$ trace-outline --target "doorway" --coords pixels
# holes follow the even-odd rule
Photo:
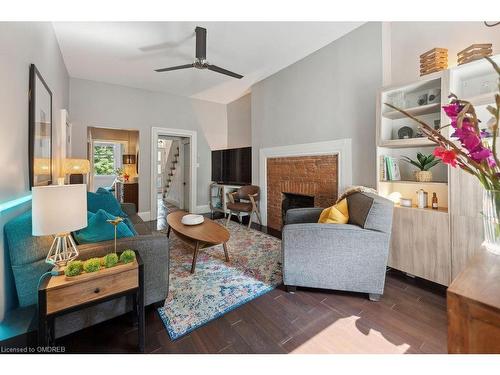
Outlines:
[[[137,159],[139,152],[139,131],[135,130],[94,127],[88,127],[88,156],[91,168],[89,184],[89,191],[95,191],[101,187],[114,193],[117,182],[138,183],[138,172]],[[135,204],[138,209],[138,197],[134,198],[133,202],[126,202]]]
[[[158,220],[166,219],[167,214],[179,210],[189,210],[189,171],[190,167],[189,152],[190,139],[187,137],[178,137],[159,135],[157,144],[158,148],[157,171],[158,173],[156,181],[157,195],[157,214]]]
[[[196,170],[192,161],[196,159],[196,132],[177,129],[157,128],[152,128],[152,165],[151,204],[151,220],[158,220],[158,225],[163,226],[168,213],[178,210],[183,210],[191,212],[196,212]]]

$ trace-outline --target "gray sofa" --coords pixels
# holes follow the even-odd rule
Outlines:
[[[287,211],[282,236],[283,264],[283,280],[290,292],[298,286],[368,293],[371,300],[379,300],[384,290],[385,278],[392,223],[393,203],[377,195],[366,193],[355,193],[348,196],[349,224],[317,224],[322,208],[308,208],[292,209]]]
[[[4,227],[20,308],[35,304],[37,300],[37,294],[36,290],[39,277],[52,267],[44,262],[53,239],[51,236],[31,237],[31,216],[30,211],[8,222]],[[128,248],[138,251],[144,263],[145,305],[164,302],[168,293],[169,271],[169,243],[166,235],[158,232],[152,233],[150,229],[136,213],[134,204],[122,204],[122,209],[130,218],[139,235],[132,237],[117,239],[117,250],[121,251]],[[121,315],[132,309],[130,298],[123,297],[118,299],[106,302],[80,311],[57,317],[55,323],[56,337],[60,337],[111,318]],[[105,241],[97,243],[78,245],[79,258],[84,259],[103,256],[113,249],[114,241]]]

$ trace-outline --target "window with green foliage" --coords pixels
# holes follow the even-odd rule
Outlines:
[[[97,141],[94,145],[94,175],[101,175],[110,176],[116,174],[115,170],[121,166],[121,161],[119,157],[121,153],[120,150],[120,144],[108,143],[97,143]]]

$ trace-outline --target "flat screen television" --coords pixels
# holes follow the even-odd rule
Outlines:
[[[212,181],[219,183],[226,184],[246,185],[251,183],[252,147],[245,147],[244,148],[240,148],[220,150],[212,151]]]

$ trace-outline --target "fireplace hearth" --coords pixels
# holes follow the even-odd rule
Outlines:
[[[299,194],[282,192],[282,196],[283,196],[281,208],[282,208],[282,222],[284,225],[285,221],[286,213],[289,209],[300,208],[314,207],[314,196]]]

